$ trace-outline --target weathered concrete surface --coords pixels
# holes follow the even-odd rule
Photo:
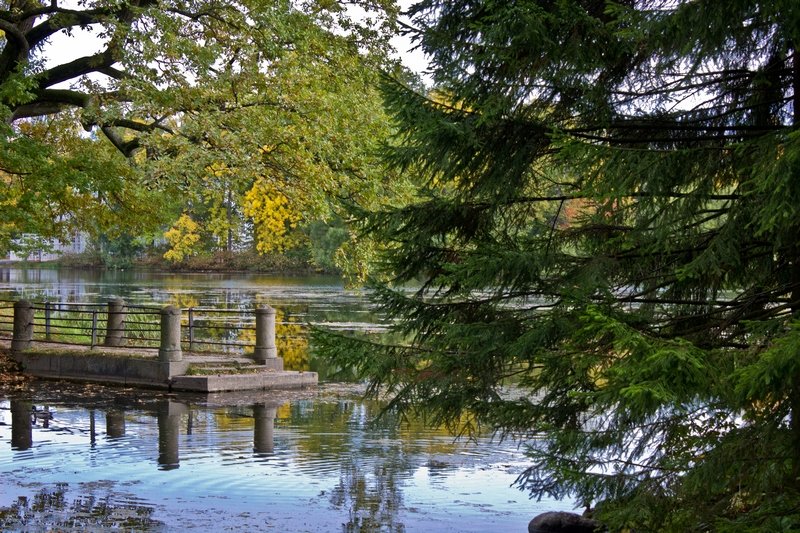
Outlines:
[[[274,357],[261,360],[256,360],[256,363],[260,366],[262,366],[266,369],[276,371],[283,371],[283,358],[279,357]]]
[[[163,362],[176,362],[181,361],[183,357],[181,345],[181,313],[180,309],[174,306],[168,306],[161,309],[160,324],[160,338],[159,359]]]
[[[170,388],[170,376],[186,373],[190,363],[186,361],[163,363],[155,359],[145,359],[122,357],[114,355],[90,354],[50,354],[25,352],[16,355],[16,359],[20,362],[25,373],[42,378],[113,383],[135,386],[143,386],[159,388]]]
[[[314,372],[282,371],[282,358],[272,358],[266,365],[254,366],[252,359],[220,354],[198,354],[184,353],[181,361],[161,361],[158,353],[152,350],[103,347],[100,351],[88,350],[84,347],[61,347],[54,349],[50,346],[35,342],[31,349],[15,353],[14,357],[22,366],[25,374],[48,379],[62,379],[83,382],[104,383],[181,391],[210,392],[301,389],[316,386],[319,376]],[[206,375],[191,375],[193,367]],[[210,370],[208,365],[223,365],[218,369]]]
[[[240,374],[228,374],[193,376],[175,376],[172,381],[172,390],[200,392],[217,392],[230,391],[296,389],[317,386],[318,376],[316,372],[276,371],[260,371],[260,372]]]
[[[29,349],[32,343],[34,328],[34,311],[31,303],[21,299],[14,304],[13,335],[13,339],[11,343],[11,348],[12,352],[17,353]]]
[[[254,349],[253,357],[258,363],[263,364],[271,359],[277,358],[277,350],[275,342],[275,326],[276,310],[269,306],[257,307],[255,314],[256,320],[256,345]]]
[[[125,303],[122,298],[115,298],[108,302],[108,308],[106,332],[104,343],[105,346],[115,347],[125,345],[125,340],[124,335],[126,323],[126,312]]]

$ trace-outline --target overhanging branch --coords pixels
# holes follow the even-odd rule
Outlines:
[[[30,51],[30,46],[28,40],[24,34],[16,25],[11,23],[4,19],[0,18],[0,28],[5,34],[7,39],[15,42],[18,48],[18,53],[20,56],[27,57]]]
[[[41,76],[40,87],[46,88],[77,77],[110,68],[116,61],[111,48],[104,51],[93,55],[81,57],[70,62],[59,65],[45,71]]]

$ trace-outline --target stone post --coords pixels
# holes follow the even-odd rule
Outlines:
[[[122,298],[116,298],[108,301],[108,309],[106,333],[104,345],[110,347],[121,346],[125,344],[124,332],[125,330],[126,312],[125,303]]]
[[[256,343],[253,355],[255,362],[266,366],[272,369],[283,370],[283,362],[281,358],[277,357],[277,350],[275,342],[275,321],[276,313],[275,309],[269,306],[257,307],[255,311],[256,323]]]
[[[20,300],[14,304],[13,336],[11,346],[12,353],[18,353],[30,348],[32,343],[34,327],[34,310],[31,303],[24,300]]]
[[[160,362],[165,363],[182,361],[182,353],[180,341],[181,331],[181,327],[180,323],[181,313],[180,309],[173,306],[166,306],[161,311],[161,323],[159,357]]]

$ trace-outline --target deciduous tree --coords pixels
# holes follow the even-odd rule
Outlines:
[[[170,230],[165,233],[165,237],[170,245],[170,249],[164,254],[165,259],[175,262],[180,262],[186,257],[196,252],[195,246],[200,239],[198,232],[199,226],[191,217],[183,213]]]
[[[6,181],[18,182],[22,188],[38,190],[37,181],[45,181],[42,169],[65,170],[62,180],[70,187],[70,169],[49,155],[61,142],[56,134],[46,138],[26,132],[26,124],[59,121],[83,128],[94,139],[93,150],[107,154],[112,146],[127,162],[129,169],[96,168],[94,192],[102,191],[106,179],[140,190],[156,190],[174,200],[192,195],[191,189],[202,187],[210,169],[221,167],[237,172],[221,194],[243,194],[265,170],[305,180],[300,167],[314,163],[303,158],[325,159],[330,141],[317,114],[311,121],[308,108],[324,101],[324,87],[331,87],[329,112],[336,105],[348,78],[353,80],[350,96],[363,87],[364,72],[381,66],[392,69],[387,53],[397,7],[389,0],[358,2],[363,16],[356,16],[347,2],[323,1],[202,0],[157,2],[149,0],[76,2],[72,3],[11,0],[0,6],[0,118],[0,168]],[[85,212],[61,205],[57,200],[63,189],[41,188],[28,212],[58,212],[58,217],[16,219],[8,231],[56,232],[45,226],[48,219],[86,220]],[[375,118],[358,114],[374,108],[355,106],[351,114],[328,116],[330,125],[354,119],[365,125],[375,125]],[[69,41],[79,57],[59,63],[53,60],[53,47]],[[95,51],[83,49],[88,33],[98,45]],[[175,212],[173,208],[152,222],[161,223]],[[272,152],[258,152],[265,143],[278,148]],[[211,204],[220,191],[208,191]],[[292,157],[299,162],[296,169],[286,159]],[[314,194],[324,196],[322,186]],[[225,230],[218,222],[214,230]]]

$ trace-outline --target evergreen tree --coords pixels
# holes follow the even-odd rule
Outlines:
[[[797,128],[800,98],[800,3],[795,1],[555,0],[500,2],[485,0],[421,1],[410,10],[419,44],[431,59],[437,98],[427,97],[389,80],[384,90],[401,134],[388,160],[426,183],[416,203],[364,215],[365,231],[384,242],[383,283],[375,292],[402,343],[321,335],[325,350],[338,364],[356,367],[372,384],[371,391],[388,390],[393,408],[434,412],[434,420],[468,432],[480,424],[527,441],[532,465],[518,481],[533,497],[573,495],[581,505],[596,505],[599,518],[615,530],[784,530],[800,528],[800,132]],[[414,293],[401,287],[417,279],[423,283]]]

